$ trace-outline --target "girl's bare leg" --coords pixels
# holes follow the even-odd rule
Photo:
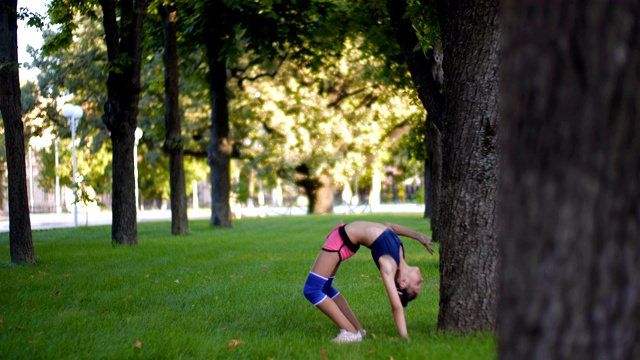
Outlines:
[[[316,306],[335,323],[340,328],[354,333],[362,329],[358,321],[349,306],[346,300],[342,294],[338,294],[334,299],[328,297]],[[340,264],[340,258],[338,254],[333,252],[321,251],[311,271],[319,275],[327,278],[335,276]]]
[[[337,305],[343,314],[349,321],[357,331],[361,330],[363,329],[352,311],[349,306],[346,300],[342,294],[338,294],[333,300]]]
[[[352,323],[344,314],[340,308],[333,299],[328,297],[316,306],[319,309],[333,321],[340,329],[344,329],[353,333],[356,333],[358,330]]]

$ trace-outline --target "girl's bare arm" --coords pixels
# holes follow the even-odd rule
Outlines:
[[[389,223],[384,224],[398,235],[412,238],[418,241],[433,255],[434,251],[431,247],[429,238],[425,235],[403,226],[397,224]]]
[[[395,268],[389,262],[385,261],[381,257],[380,270],[384,285],[388,295],[395,324],[400,337],[404,338],[408,338],[408,335],[404,311],[395,283],[394,278]]]

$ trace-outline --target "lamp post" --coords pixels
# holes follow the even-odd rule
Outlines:
[[[139,200],[139,191],[138,168],[138,158],[137,149],[139,141],[143,135],[143,131],[141,128],[137,127],[134,134],[135,138],[134,149],[134,166],[135,188],[135,196],[136,206],[137,212],[141,208]]]
[[[68,119],[68,122],[72,132],[72,156],[73,168],[72,179],[73,183],[74,203],[74,225],[76,228],[78,223],[77,216],[77,203],[78,199],[77,194],[76,173],[77,171],[75,141],[76,134],[76,130],[78,125],[78,121],[83,115],[83,110],[80,106],[67,103],[63,105],[62,110],[62,115]]]

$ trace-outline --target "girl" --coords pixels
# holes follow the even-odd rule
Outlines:
[[[388,223],[382,224],[364,221],[357,221],[346,225],[342,223],[330,232],[322,249],[308,276],[304,288],[304,296],[325,314],[341,329],[334,342],[343,343],[360,342],[366,333],[356,318],[345,299],[331,284],[341,262],[356,254],[361,244],[370,249],[373,259],[379,270],[390,301],[395,324],[400,337],[408,338],[403,308],[420,293],[423,278],[418,267],[410,266],[405,262],[404,247],[398,235],[415,239],[425,246],[428,251],[433,254],[429,239],[425,235],[399,225]]]

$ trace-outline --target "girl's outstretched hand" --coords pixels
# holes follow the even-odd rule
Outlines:
[[[429,253],[432,254],[434,253],[434,250],[432,249],[430,240],[426,235],[422,234],[420,234],[420,239],[417,240],[419,240],[421,244],[423,244]]]

